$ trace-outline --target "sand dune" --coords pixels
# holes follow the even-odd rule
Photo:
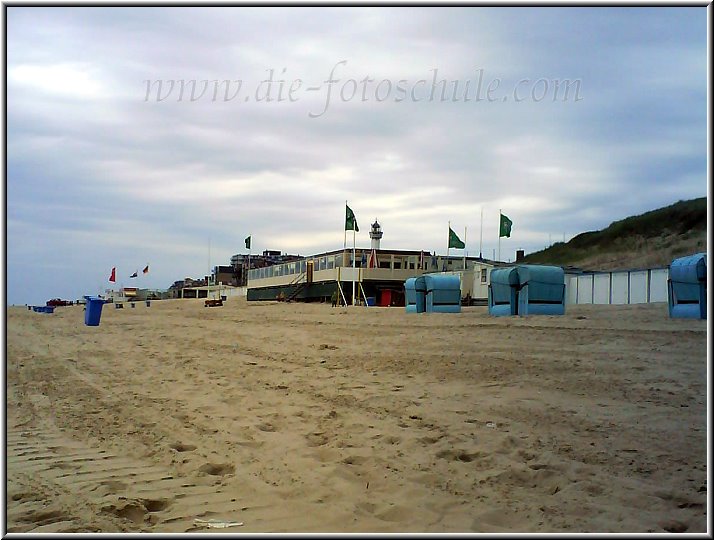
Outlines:
[[[7,526],[9,532],[440,532],[706,532],[706,322],[668,319],[665,305],[569,307],[565,317],[491,318],[483,307],[465,308],[461,314],[407,314],[396,308],[333,308],[324,304],[249,303],[231,298],[222,308],[204,308],[202,300],[159,301],[120,311],[105,305],[100,327],[84,326],[82,306],[59,308],[51,315],[9,307],[7,322]],[[242,527],[207,529],[195,519],[242,521]]]

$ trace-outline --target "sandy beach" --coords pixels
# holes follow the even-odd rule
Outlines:
[[[12,306],[7,313],[7,532],[432,532],[706,532],[706,320],[669,320],[665,304],[621,306],[569,306],[563,317],[492,318],[485,307],[468,307],[459,314],[406,314],[403,308],[331,308],[329,304],[250,303],[231,297],[223,307],[205,308],[202,300],[167,300],[120,310],[105,304],[100,327],[85,327],[82,306],[57,308],[51,316]],[[196,519],[243,523],[231,528],[208,528]]]

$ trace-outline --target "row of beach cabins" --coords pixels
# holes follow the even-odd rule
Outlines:
[[[572,276],[572,280],[568,280],[562,267],[554,266],[521,264],[493,269],[490,273],[490,282],[488,286],[488,311],[492,316],[564,315],[568,296],[568,284],[578,297],[581,277],[585,280],[589,303],[612,303],[613,294],[622,296],[621,292],[626,290],[627,300],[618,303],[630,303],[631,287],[629,272],[625,277],[629,280],[618,290],[619,279],[613,279],[614,273],[601,274],[602,279],[596,279],[596,275]],[[675,318],[706,319],[707,304],[706,297],[706,283],[707,277],[706,252],[675,259],[664,273],[656,274],[654,290],[651,271],[645,271],[644,292],[648,301],[657,301],[651,297],[658,294],[656,277],[668,275],[665,282],[669,316]],[[404,284],[407,313],[455,313],[461,311],[461,284],[458,276],[441,274],[428,274],[407,279]],[[603,301],[594,302],[596,296]]]

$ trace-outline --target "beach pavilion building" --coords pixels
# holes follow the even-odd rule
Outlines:
[[[495,263],[478,257],[448,256],[437,256],[422,251],[357,248],[354,267],[352,263],[352,249],[347,248],[321,253],[286,263],[248,271],[247,300],[275,300],[328,301],[336,290],[341,301],[352,305],[352,282],[355,282],[355,303],[383,306],[404,306],[404,283],[406,279],[427,273],[444,272],[458,274],[461,280],[461,293],[463,298],[486,300],[488,276]],[[467,266],[464,272],[464,260]]]

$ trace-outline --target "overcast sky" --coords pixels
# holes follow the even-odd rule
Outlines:
[[[502,259],[513,259],[516,248],[529,252],[621,218],[706,194],[706,8],[242,8],[64,8],[8,7],[7,12],[7,304],[39,304],[52,297],[74,299],[108,289],[110,269],[117,266],[117,284],[164,289],[179,278],[205,276],[210,264],[229,264],[231,255],[245,252],[244,237],[253,235],[253,254],[268,248],[302,256],[342,247],[346,199],[360,226],[356,245],[369,247],[368,225],[377,217],[384,230],[382,247],[445,253],[449,220],[471,256],[479,254],[480,216],[483,208],[483,255],[490,258],[496,248],[499,208],[513,221],[512,238],[501,240]]]

